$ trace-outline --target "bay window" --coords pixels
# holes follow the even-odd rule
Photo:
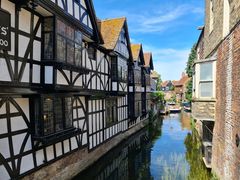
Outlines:
[[[35,136],[38,137],[48,136],[51,135],[73,128],[73,117],[72,102],[72,98],[70,97],[60,97],[48,95],[40,97],[36,98],[33,98],[31,102],[32,104],[31,109],[32,115],[35,122]]]
[[[209,99],[215,98],[216,95],[215,92],[216,70],[216,60],[214,59],[208,59],[204,60],[199,60],[195,63],[193,71],[193,88],[192,86],[193,92],[193,98],[211,98]]]
[[[44,18],[43,29],[44,42],[43,51],[43,59],[49,61],[55,60],[63,63],[78,66],[78,67],[82,65],[82,33],[66,23],[61,20],[57,18],[51,17],[46,17],[48,18]],[[54,49],[54,44],[56,47],[55,51]]]

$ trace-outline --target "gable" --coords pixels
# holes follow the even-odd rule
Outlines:
[[[140,44],[131,44],[131,49],[133,60],[133,61],[137,61],[140,62],[141,65],[144,65],[144,58],[143,54],[142,45]]]
[[[128,43],[126,35],[126,31],[125,31],[124,27],[123,27],[120,32],[115,48],[115,51],[119,53],[128,59],[129,57],[129,52]]]

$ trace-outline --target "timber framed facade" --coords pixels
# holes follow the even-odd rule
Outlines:
[[[112,138],[128,130],[131,119],[129,115],[129,110],[135,102],[129,101],[130,83],[130,70],[133,61],[126,19],[122,18],[111,20],[118,21],[114,38],[109,40],[104,28],[114,26],[107,21],[98,22],[95,13],[92,0],[24,0],[18,1],[0,0],[0,11],[7,11],[10,15],[10,26],[11,46],[10,50],[0,50],[0,174],[2,179],[16,179],[24,177],[73,153],[86,148],[88,152],[94,150]],[[144,93],[148,92],[146,85],[141,83],[143,74],[149,74],[150,70],[144,70],[140,67],[141,75],[140,79],[139,98],[147,104]],[[146,120],[148,107],[144,105],[144,109],[140,110]],[[143,52],[141,52],[141,61],[143,64]]]

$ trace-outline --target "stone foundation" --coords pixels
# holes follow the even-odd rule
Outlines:
[[[127,131],[113,138],[97,148],[95,150],[88,152],[88,148],[85,148],[80,150],[65,157],[45,167],[44,167],[37,171],[23,178],[25,180],[33,180],[31,179],[39,180],[43,180],[41,179],[48,180],[48,179],[55,180],[67,180],[72,178],[95,162],[101,157],[113,148],[118,145],[118,144],[144,127],[148,124],[148,119],[146,119],[135,126],[131,128]]]
[[[215,116],[215,103],[214,99],[213,101],[200,101],[194,100],[192,104],[192,115],[194,119],[201,120],[208,120],[210,119],[214,120]]]

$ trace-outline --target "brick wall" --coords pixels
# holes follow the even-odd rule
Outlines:
[[[216,108],[216,117],[214,130],[213,145],[213,156],[212,163],[213,171],[217,173],[217,175],[223,179],[232,179],[239,180],[240,174],[240,147],[236,147],[236,134],[240,135],[240,70],[239,66],[240,60],[240,26],[238,26],[229,37],[225,40],[223,42],[218,49],[217,70],[217,74],[216,93],[217,97]]]

